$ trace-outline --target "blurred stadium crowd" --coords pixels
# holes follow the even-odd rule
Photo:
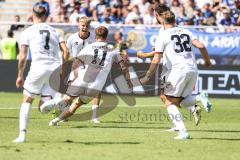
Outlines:
[[[198,28],[199,25],[199,30],[203,30],[210,33],[221,32],[225,33],[230,32],[240,31],[240,27],[233,27],[236,26],[240,26],[240,0],[35,0],[32,6],[39,5],[43,5],[47,10],[48,17],[47,21],[53,23],[60,23],[77,24],[80,17],[87,16],[92,19],[91,25],[108,24],[127,24],[132,25],[141,24],[153,26],[159,24],[156,20],[154,10],[158,5],[163,4],[167,5],[176,15],[176,21],[178,25],[183,25]],[[20,32],[25,28],[24,22],[32,22],[31,12],[27,17],[21,17],[16,14],[15,19],[6,33],[6,44],[11,43],[16,49],[14,49],[14,56],[5,58],[6,59],[16,59],[18,51],[18,47],[17,43]],[[5,41],[0,34],[0,52],[3,52]],[[0,53],[0,59],[3,58],[2,53]],[[23,21],[21,19],[23,18],[28,20]],[[217,26],[215,27],[208,27],[210,26]]]
[[[107,24],[143,24],[152,25],[157,24],[154,13],[154,9],[157,5],[161,4],[165,4],[170,7],[172,11],[176,14],[177,24],[182,25],[196,25],[194,26],[203,25],[230,26],[240,26],[240,20],[239,16],[240,12],[240,0],[39,0],[35,4],[41,4],[47,7],[49,17],[47,21],[57,23],[77,23],[78,18],[85,15],[92,18],[94,23]],[[31,16],[29,16],[28,21],[31,22]]]

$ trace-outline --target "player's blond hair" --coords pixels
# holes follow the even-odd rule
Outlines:
[[[84,16],[79,18],[79,24],[81,22],[86,24],[89,25],[90,25],[91,21],[87,16]]]
[[[175,14],[171,11],[167,11],[162,14],[164,21],[165,24],[175,24]]]

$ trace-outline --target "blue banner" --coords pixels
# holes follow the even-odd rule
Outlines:
[[[202,42],[204,43],[211,57],[212,56],[228,56],[226,57],[233,56],[240,56],[240,32],[220,33],[209,33],[205,31],[200,31],[196,29],[190,29],[194,36]],[[141,50],[145,52],[147,52],[151,51],[156,39],[158,36],[159,28],[134,27],[125,27],[123,28],[124,32],[124,36],[127,40],[131,40],[132,42],[132,46],[129,50],[129,54],[131,55],[135,55],[137,51]],[[195,49],[194,50],[196,55],[199,56],[200,54],[199,50]]]
[[[200,41],[204,43],[210,55],[215,56],[240,56],[240,32],[222,33],[209,33],[202,31],[195,30],[191,29],[191,31],[196,38],[200,40]],[[196,54],[200,54],[199,50],[196,49],[194,50]]]

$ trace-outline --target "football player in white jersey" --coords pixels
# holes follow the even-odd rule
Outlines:
[[[185,107],[193,111],[195,110],[196,100],[196,96],[193,96],[192,93],[193,88],[196,83],[198,71],[197,70],[197,65],[195,60],[195,56],[192,51],[192,46],[199,48],[202,55],[205,61],[205,66],[211,66],[210,57],[209,59],[208,53],[204,45],[198,40],[193,37],[190,31],[175,26],[175,16],[172,11],[168,11],[163,13],[164,23],[163,23],[165,31],[160,34],[163,38],[159,38],[156,44],[155,49],[154,57],[151,64],[149,69],[143,79],[149,79],[155,72],[162,55],[166,55],[163,63],[167,63],[171,64],[171,68],[165,75],[164,94],[166,97],[165,103],[169,115],[172,120],[173,124],[177,127],[179,131],[179,135],[174,139],[189,139],[190,137],[184,124],[182,116],[177,107]],[[159,19],[159,12],[156,13],[156,18]]]
[[[34,6],[33,11],[33,18],[34,24],[22,32],[20,41],[21,49],[19,57],[18,70],[18,76],[16,82],[16,88],[24,87],[23,96],[23,100],[20,111],[19,120],[19,126],[20,132],[18,138],[15,139],[14,142],[18,142],[20,143],[25,141],[26,130],[30,111],[32,103],[36,95],[40,95],[41,99],[39,103],[39,107],[45,101],[50,99],[54,97],[56,93],[49,85],[49,78],[53,70],[57,68],[61,63],[61,57],[59,53],[61,49],[63,56],[63,61],[68,60],[69,53],[66,44],[57,31],[52,27],[44,23],[46,19],[46,10],[44,6]],[[23,75],[27,59],[28,49],[30,49],[32,58],[31,66],[25,81]]]
[[[77,77],[68,88],[67,92],[67,96],[60,100],[54,99],[44,103],[40,108],[41,112],[45,113],[50,111],[55,107],[62,109],[68,108],[62,112],[59,117],[52,120],[49,124],[50,126],[55,125],[60,121],[69,117],[75,113],[76,109],[92,100],[92,98],[101,93],[103,87],[110,71],[113,63],[115,62],[119,64],[127,81],[129,88],[132,89],[132,85],[128,69],[125,65],[124,61],[120,55],[119,51],[112,47],[110,47],[106,41],[108,34],[108,29],[103,26],[99,26],[95,31],[95,36],[96,42],[90,44],[82,50],[77,59],[80,65],[80,69],[77,72],[78,76]],[[73,103],[71,101],[77,97],[79,98]]]
[[[71,52],[72,53],[72,57],[77,57],[77,56],[81,51],[81,50],[94,41],[94,37],[93,34],[90,33],[90,22],[91,22],[89,18],[85,16],[79,18],[79,32],[77,32],[71,35],[67,40],[67,46]],[[95,123],[100,123],[100,122],[97,116],[97,112],[99,105],[101,97],[101,95],[99,95],[93,99],[92,112],[92,122]],[[74,80],[74,74],[71,74],[70,77],[70,82],[73,78]]]
[[[196,96],[198,97],[196,98],[197,102],[201,102],[202,105],[207,112],[210,112],[211,110],[212,105],[208,98],[208,94],[206,92],[202,92]],[[155,10],[158,14],[159,15],[157,21],[160,23],[158,24],[163,24],[164,22],[164,20],[162,16],[166,11],[170,11],[170,9],[165,5],[159,5]],[[162,59],[163,65],[162,63],[161,81],[163,81],[164,75],[166,75],[171,68],[171,63],[170,63],[166,60],[166,56],[164,53]],[[200,115],[201,109],[202,108],[196,107],[196,110],[192,111],[190,109],[190,111],[193,115],[195,120],[195,124],[198,125],[201,119],[201,113]],[[140,58],[144,58],[153,57],[155,53],[155,48],[154,46],[154,50],[150,52],[146,53],[145,53],[141,51],[138,52],[137,55]],[[161,33],[165,30],[163,26],[162,26],[159,31],[158,35],[159,39],[160,37],[163,38],[162,34]],[[166,98],[164,94],[162,92],[160,96],[160,97],[163,102],[165,102]],[[177,131],[179,130],[175,127],[172,128],[165,131]],[[144,79],[142,79],[142,84],[147,83],[143,80],[148,81],[148,79],[146,78]]]

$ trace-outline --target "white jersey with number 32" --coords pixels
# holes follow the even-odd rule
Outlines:
[[[174,27],[166,30],[160,33],[162,38],[159,38],[156,43],[156,47],[155,48],[157,52],[161,52],[164,54],[165,58],[163,59],[163,63],[167,63],[171,64],[171,68],[173,69],[190,70],[196,70],[197,68],[196,62],[195,60],[195,56],[192,50],[192,43],[193,37],[191,32],[185,29],[178,27]]]
[[[38,67],[42,68],[53,69],[58,66],[61,62],[61,57],[59,53],[60,51],[59,43],[63,42],[64,41],[61,37],[59,33],[52,27],[44,23],[38,23],[40,24],[35,24],[31,26],[24,31],[22,32],[21,37],[20,44],[28,46],[30,50],[32,59],[32,63],[31,66],[34,67]]]

